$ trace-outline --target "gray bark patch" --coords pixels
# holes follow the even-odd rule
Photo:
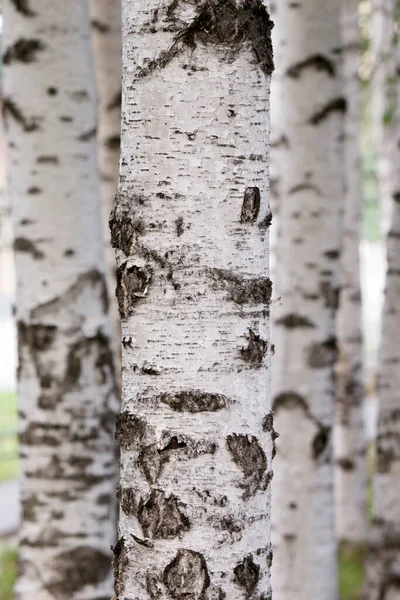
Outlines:
[[[320,72],[325,72],[328,76],[333,77],[335,76],[336,70],[334,63],[330,59],[325,56],[321,54],[315,54],[302,61],[300,61],[292,65],[286,72],[287,75],[292,78],[299,78],[304,70],[311,68],[316,70]]]
[[[183,217],[181,216],[177,218],[175,222],[177,237],[180,237],[184,232],[184,224]]]
[[[188,412],[192,413],[205,412],[215,412],[224,409],[228,407],[229,401],[227,397],[221,394],[203,392],[198,390],[185,390],[180,392],[163,394],[158,397],[160,402],[167,405],[173,410],[179,412]]]
[[[105,140],[104,144],[109,150],[113,150],[117,151],[120,149],[121,139],[119,134],[117,135],[110,136]]]
[[[253,561],[252,555],[247,555],[242,562],[237,565],[234,569],[234,576],[236,583],[245,589],[247,593],[247,598],[251,595],[255,589],[259,580],[260,566]]]
[[[265,453],[255,436],[239,434],[232,434],[227,437],[226,441],[228,449],[234,462],[244,474],[245,481],[242,485],[245,491],[244,498],[247,498],[253,495],[259,490],[265,490],[271,480],[272,474],[266,472],[268,465]]]
[[[262,219],[258,225],[258,227],[262,230],[269,228],[272,222],[272,220],[273,216],[271,211],[268,211],[264,218]]]
[[[245,190],[241,213],[240,220],[241,223],[248,223],[252,224],[256,221],[259,213],[260,207],[260,191],[258,187],[249,187]]]
[[[27,17],[32,17],[36,16],[36,12],[35,14],[31,9],[29,5],[29,0],[11,0],[12,3],[17,11],[21,14]]]
[[[157,448],[157,444],[152,444],[145,447],[140,453],[138,459],[138,465],[141,470],[150,484],[154,484],[157,480],[161,472],[162,464],[163,460]]]
[[[94,30],[100,33],[107,33],[110,31],[110,27],[105,23],[101,22],[100,21],[96,19],[92,19],[91,21],[91,25]]]
[[[315,328],[315,324],[307,317],[296,313],[289,313],[276,321],[276,324],[284,327],[288,329],[305,328]]]
[[[111,556],[98,549],[87,546],[83,546],[67,550],[57,555],[54,562],[54,568],[57,574],[53,581],[49,584],[48,588],[54,594],[63,598],[70,598],[70,595],[76,593],[87,585],[96,585],[107,579],[111,566]]]
[[[308,354],[308,365],[312,368],[318,369],[332,366],[336,362],[337,354],[337,345],[336,338],[332,336],[325,341],[321,343],[315,343],[310,346]]]
[[[128,567],[129,563],[125,541],[125,540],[122,536],[112,548],[114,555],[113,565],[114,575],[114,579],[115,591],[117,598],[122,594],[123,586],[123,577]]]
[[[21,126],[26,133],[36,131],[39,127],[37,120],[33,118],[32,119],[28,119],[14,101],[9,98],[4,98],[3,103],[3,115],[6,122],[10,117]]]
[[[130,255],[132,246],[135,244],[139,236],[144,234],[145,230],[144,223],[139,219],[134,219],[132,215],[132,208],[129,202],[125,200],[117,198],[116,202],[110,216],[109,224],[111,235],[111,244],[113,248],[120,249],[126,256]]]
[[[80,141],[84,142],[89,141],[96,137],[97,132],[97,128],[96,127],[79,135],[77,139]]]
[[[117,287],[116,292],[121,319],[126,319],[133,310],[136,303],[147,295],[148,290],[153,278],[154,272],[151,266],[140,267],[136,265],[129,267],[124,264],[117,269]]]
[[[123,411],[117,418],[116,425],[116,439],[120,447],[127,449],[139,446],[138,445],[145,435],[146,431],[146,424],[143,420],[127,411]]]
[[[40,40],[31,38],[32,39],[20,38],[12,45],[7,48],[2,61],[7,65],[13,62],[31,63],[35,61],[37,52],[44,50],[45,46]]]
[[[15,252],[20,252],[24,253],[31,254],[34,259],[37,260],[43,259],[45,255],[42,251],[40,251],[32,241],[26,238],[22,237],[17,237],[14,241],[14,248]]]
[[[248,344],[246,348],[242,348],[240,351],[241,356],[244,361],[256,367],[261,366],[264,358],[268,350],[269,345],[267,341],[262,339],[259,335],[255,334],[251,329],[249,329]]]
[[[192,550],[182,549],[177,554],[173,560],[168,564],[163,573],[163,582],[173,600],[201,600],[204,593],[210,584],[210,580],[205,559],[203,555]]]
[[[295,408],[299,407],[303,410],[308,413],[309,409],[306,401],[304,397],[296,392],[288,391],[280,394],[275,397],[273,403],[273,411],[276,412],[282,408]]]
[[[140,499],[136,491],[132,488],[124,488],[120,485],[118,485],[117,490],[117,498],[119,501],[122,509],[126,515],[130,516],[134,515],[135,517],[137,514]]]
[[[345,471],[350,472],[354,470],[355,469],[355,465],[354,461],[349,458],[341,458],[336,461],[338,466]]]
[[[339,303],[339,295],[340,291],[339,287],[333,286],[331,282],[327,281],[322,281],[320,284],[320,292],[323,299],[327,308],[331,308],[337,310]]]
[[[330,117],[332,113],[337,112],[345,113],[347,109],[347,100],[343,97],[339,97],[334,99],[329,102],[323,107],[318,111],[313,114],[309,119],[309,123],[316,126],[326,119]]]
[[[210,269],[210,274],[218,288],[228,291],[228,298],[237,304],[241,305],[246,304],[262,304],[269,306],[272,293],[272,281],[268,278],[247,278],[243,276],[237,275],[228,270],[222,269]]]
[[[189,529],[189,521],[186,515],[180,510],[177,498],[173,496],[166,497],[163,491],[155,489],[151,493],[149,498],[145,503],[141,502],[139,508],[137,516],[145,536],[153,539],[160,538],[166,539],[175,537],[184,531]]]

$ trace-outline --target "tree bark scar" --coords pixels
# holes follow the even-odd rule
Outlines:
[[[248,223],[252,224],[256,221],[259,213],[260,205],[260,191],[258,187],[249,187],[245,190],[240,219],[240,223]]]
[[[249,363],[255,367],[259,367],[263,364],[263,360],[267,353],[269,345],[267,341],[263,340],[260,336],[256,334],[249,328],[248,343],[247,348],[241,348],[240,353],[242,358],[245,362]]]
[[[347,109],[347,100],[343,97],[339,97],[334,99],[329,102],[312,116],[309,119],[309,123],[313,125],[319,125],[322,121],[330,116],[334,112],[340,112],[344,113]]]
[[[35,61],[37,52],[44,50],[45,46],[41,40],[37,39],[33,39],[20,38],[12,45],[8,47],[4,55],[3,60],[4,64],[8,65],[13,62],[31,63]]]
[[[252,49],[260,69],[269,76],[274,70],[271,32],[273,25],[268,12],[263,3],[258,0],[242,0],[240,4],[232,0],[218,0],[214,2],[206,0],[198,5],[196,15],[190,24],[179,30],[178,20],[174,14],[182,3],[178,0],[173,0],[166,10],[167,19],[177,31],[173,43],[168,50],[163,51],[145,67],[138,72],[138,77],[146,77],[156,69],[164,68],[178,55],[188,48],[193,51],[198,44],[213,45],[223,60],[232,61],[244,48],[248,47]],[[159,18],[157,14],[151,25],[154,27]]]
[[[317,369],[332,366],[336,362],[337,356],[337,344],[336,337],[332,336],[325,341],[321,343],[312,343],[309,349],[308,360],[309,367]]]
[[[284,327],[288,329],[305,328],[305,329],[310,328],[315,328],[315,324],[307,317],[296,313],[289,313],[276,321],[276,324]]]
[[[177,218],[175,222],[176,228],[177,237],[180,237],[184,232],[184,224],[183,217],[181,216]]]
[[[57,574],[54,579],[48,586],[49,591],[62,598],[69,598],[84,587],[88,585],[95,585],[100,583],[108,576],[109,570],[110,559],[109,555],[93,547],[87,546],[83,546],[62,552],[55,558],[54,565],[54,569]]]
[[[36,119],[27,119],[24,115],[21,110],[14,101],[9,98],[4,98],[3,103],[3,115],[5,120],[7,121],[9,117],[14,119],[18,124],[22,126],[23,130],[28,133],[35,131],[39,129],[39,125]]]
[[[146,434],[147,428],[145,421],[127,411],[123,411],[118,415],[116,423],[116,439],[119,446],[126,449],[130,449],[138,447],[139,444]]]
[[[134,488],[128,488],[122,487],[120,483],[117,488],[116,496],[120,503],[122,509],[126,515],[131,516],[137,516],[140,499],[138,492],[136,492]]]
[[[244,474],[245,480],[241,486],[245,491],[243,497],[247,499],[258,491],[266,489],[272,477],[272,473],[267,473],[267,459],[263,449],[255,436],[239,434],[231,434],[226,438],[227,447],[235,463]]]
[[[292,78],[299,78],[301,75],[303,70],[310,68],[313,68],[319,71],[327,73],[327,76],[334,77],[336,73],[336,69],[334,63],[330,59],[325,56],[321,54],[315,54],[302,61],[300,61],[294,64],[286,71],[286,75]]]
[[[163,582],[173,600],[186,600],[190,598],[194,600],[201,600],[204,593],[210,584],[210,580],[205,559],[203,555],[197,552],[187,549],[183,549],[178,551],[175,557],[166,567],[163,574]]]
[[[185,531],[189,529],[189,520],[179,507],[178,499],[173,495],[166,497],[163,491],[155,489],[151,493],[146,502],[141,501],[139,505],[137,516],[145,536],[152,539],[160,538],[164,539],[173,538]]]
[[[27,17],[32,17],[36,16],[36,13],[35,13],[30,9],[29,4],[29,0],[11,0],[16,10],[21,14]]]
[[[125,538],[121,536],[116,544],[112,549],[114,554],[113,567],[114,573],[115,591],[117,598],[122,594],[123,588],[123,577],[126,573],[129,562],[126,545]]]
[[[322,455],[328,445],[330,437],[331,429],[330,427],[321,427],[314,437],[312,441],[312,455],[315,461]]]
[[[124,262],[117,270],[117,284],[116,293],[121,319],[126,319],[131,313],[136,302],[147,295],[148,289],[152,281],[154,273],[153,268],[148,264],[143,267],[133,265],[129,267]]]
[[[255,589],[257,585],[259,580],[260,566],[253,561],[252,555],[247,555],[243,560],[243,561],[234,567],[234,576],[236,583],[245,589],[247,594],[247,598],[250,598]]]
[[[269,306],[272,293],[272,281],[268,278],[247,278],[243,276],[237,275],[228,270],[222,269],[210,269],[209,272],[213,280],[215,285],[221,289],[227,290],[228,294],[228,298],[237,304],[261,304]]]
[[[221,394],[209,393],[196,390],[187,390],[179,392],[162,394],[157,399],[164,404],[168,405],[173,410],[179,412],[189,412],[193,413],[204,412],[215,412],[219,410],[225,409],[229,406],[229,401],[227,397]]]

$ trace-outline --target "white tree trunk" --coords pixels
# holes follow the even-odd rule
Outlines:
[[[117,303],[115,295],[116,282],[115,271],[115,254],[110,242],[109,217],[113,204],[117,188],[119,155],[120,151],[121,88],[122,53],[121,42],[121,0],[91,0],[92,36],[97,87],[98,109],[98,127],[99,161],[101,188],[101,199],[103,214],[103,231],[107,269],[107,280],[110,302],[110,311],[113,327],[113,336],[116,370],[118,374],[118,383],[120,386],[121,352],[121,329]]]
[[[123,117],[119,193],[110,223],[117,254],[118,298],[122,320],[123,362],[122,410],[116,427],[121,457],[119,540],[115,549],[116,596],[121,600],[128,598],[257,599],[270,600],[270,490],[273,430],[269,388],[269,304],[272,286],[268,276],[268,225],[270,220],[268,186],[269,75],[272,69],[269,13],[259,0],[197,3],[123,0]]]
[[[366,448],[363,419],[363,384],[360,269],[359,250],[362,221],[361,206],[362,198],[361,194],[360,135],[361,104],[359,78],[359,38],[357,0],[342,0],[342,25],[344,89],[347,102],[347,110],[345,118],[345,204],[343,249],[341,261],[342,272],[341,276],[340,307],[338,318],[338,337],[339,359],[337,367],[337,391],[335,437],[335,456],[336,528],[339,541],[358,545],[366,542],[367,496]]]
[[[116,464],[113,437],[116,402],[101,229],[95,136],[96,113],[94,83],[92,69],[88,7],[85,0],[75,2],[73,8],[63,1],[31,0],[5,0],[2,5],[4,20],[5,93],[4,104],[10,143],[10,165],[17,272],[17,299],[16,313],[19,337],[19,402],[22,485],[22,521],[19,552],[20,568],[16,591],[17,600],[60,600],[64,599],[97,600],[109,598],[112,590],[110,546],[114,538],[114,493]]]
[[[338,3],[315,1],[306,3],[276,2],[274,48],[279,71],[279,106],[272,125],[285,147],[279,167],[281,185],[279,215],[281,227],[278,241],[277,290],[283,301],[274,308],[273,320],[275,352],[273,364],[273,409],[279,437],[273,491],[272,536],[274,548],[272,579],[275,600],[337,600],[337,582],[332,451],[332,434],[334,399],[333,373],[336,356],[335,315],[337,308],[339,267],[343,206],[342,126],[346,103],[342,93],[339,58],[341,49]]]

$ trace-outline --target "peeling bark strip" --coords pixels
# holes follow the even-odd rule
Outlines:
[[[28,39],[20,38],[11,46],[7,48],[2,61],[7,65],[14,61],[18,62],[29,63],[36,61],[36,53],[44,49],[44,43],[37,39]]]
[[[260,193],[259,188],[255,187],[246,188],[243,202],[240,220],[243,223],[254,223],[257,219],[260,207]]]

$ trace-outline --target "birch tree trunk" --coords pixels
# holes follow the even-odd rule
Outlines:
[[[104,235],[107,270],[107,282],[110,301],[110,313],[112,318],[114,351],[116,370],[119,375],[121,367],[121,329],[117,303],[115,295],[116,282],[115,271],[115,254],[110,241],[110,233],[108,223],[117,188],[120,147],[121,93],[122,50],[121,45],[121,0],[91,0],[92,36],[97,87],[98,107],[98,135],[99,161]],[[118,374],[118,383],[120,378]]]
[[[341,260],[342,274],[338,320],[338,336],[339,358],[337,369],[337,392],[335,438],[336,526],[338,541],[358,545],[366,542],[367,494],[366,449],[363,419],[363,384],[360,269],[359,250],[362,223],[361,204],[361,171],[359,145],[360,135],[361,102],[359,80],[359,40],[357,0],[342,0],[342,26],[344,86],[347,105],[345,120],[345,206],[343,251]]]
[[[268,276],[268,225],[270,221],[268,186],[269,77],[272,70],[271,23],[266,6],[257,0],[188,3],[184,0],[140,2],[123,0],[123,111],[119,191],[110,223],[117,259],[117,293],[122,321],[123,363],[122,408],[116,427],[121,456],[119,540],[115,548],[116,598],[237,599],[271,599],[270,491],[273,431],[269,386],[269,304],[272,286]]]
[[[400,47],[397,34],[392,38],[391,59],[396,75],[396,81],[391,83],[393,112],[387,126],[387,130],[393,142],[390,158],[388,177],[384,184],[390,182],[392,223],[387,238],[387,262],[388,266],[383,314],[378,393],[380,402],[377,437],[377,463],[374,478],[374,514],[369,547],[369,553],[367,567],[366,600],[395,600],[400,597],[400,508],[399,504],[400,482],[400,408],[399,375],[400,353],[398,334],[400,327],[399,297],[400,291],[400,178],[398,167],[400,156],[399,144],[400,140]],[[392,26],[394,23],[394,17],[396,13],[392,13]]]
[[[19,341],[19,404],[22,483],[22,520],[19,551],[20,569],[15,593],[18,600],[58,600],[75,598],[81,600],[104,600],[112,594],[110,545],[113,541],[115,524],[113,494],[116,467],[113,433],[116,402],[101,229],[95,136],[96,112],[90,45],[89,14],[86,0],[75,2],[73,8],[62,1],[29,0],[25,1],[5,0],[2,5],[4,20],[5,108],[10,142],[10,162],[17,273],[17,300],[16,313]]]
[[[334,398],[333,370],[336,357],[335,316],[337,309],[339,265],[343,208],[343,179],[341,150],[343,135],[343,116],[347,103],[342,94],[339,59],[341,51],[338,3],[316,1],[306,3],[275,2],[276,26],[274,43],[276,62],[280,67],[280,104],[275,116],[279,121],[272,123],[286,149],[279,167],[281,183],[279,217],[282,225],[278,241],[277,290],[283,301],[274,310],[273,320],[275,351],[273,375],[273,409],[279,438],[273,492],[272,537],[274,548],[272,579],[275,600],[308,600],[312,599],[337,600],[337,575],[334,524],[332,437]]]

